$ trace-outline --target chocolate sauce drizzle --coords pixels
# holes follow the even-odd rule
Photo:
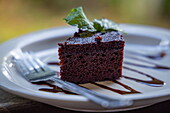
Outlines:
[[[55,93],[64,92],[66,94],[72,94],[77,95],[77,94],[64,90],[55,85],[49,83],[44,81],[39,81],[41,82],[32,82],[33,84],[40,85],[45,85],[51,87],[49,88],[41,88],[38,90],[42,91]]]
[[[59,67],[60,63],[58,62],[49,62],[46,64],[51,65],[58,65]]]
[[[149,86],[156,87],[160,87],[164,85],[165,83],[162,81],[158,79],[157,79],[154,77],[150,75],[137,70],[127,67],[124,66],[123,68],[134,72],[138,73],[147,77],[151,79],[151,80],[148,81],[135,78],[129,77],[124,75],[121,77],[127,78],[125,79],[133,80],[133,81],[141,83]]]
[[[113,92],[123,95],[127,94],[131,94],[142,93],[138,91],[137,91],[129,86],[126,85],[122,83],[117,81],[113,81],[113,82],[118,84],[125,88],[126,89],[130,90],[129,91],[125,91],[117,89],[112,88],[105,85],[104,85],[97,83],[90,83],[92,84],[100,87]]]
[[[125,75],[122,75],[123,78],[130,80],[132,80],[138,83],[142,83],[142,84],[154,87],[162,87],[166,83],[150,75],[135,69],[130,68],[125,66],[123,66],[123,69],[129,70],[133,72],[137,73],[141,75],[143,75],[151,79],[152,80],[143,80],[135,78],[130,77]],[[117,84],[118,84],[128,90],[130,91],[125,91],[117,89],[112,88],[102,84],[98,83],[90,83],[104,89],[123,95],[128,94],[135,94],[142,93],[138,91],[129,86],[118,81],[112,81]],[[134,66],[146,68],[153,69],[159,69],[170,70],[170,67],[163,66],[149,61],[147,60],[142,59],[135,57],[130,56],[126,56],[126,58],[128,58],[139,61],[144,62],[148,64],[150,64],[154,66],[150,66],[139,64],[138,64],[131,62],[124,61],[124,64],[132,65]],[[52,92],[54,93],[63,92],[67,94],[75,94],[68,91],[66,91],[54,85],[50,84],[46,82],[37,82],[33,84],[42,85],[46,85],[52,88],[44,88],[38,89],[41,91]],[[167,53],[163,53],[157,56],[150,56],[142,54],[137,54],[134,51],[133,55],[135,53],[135,55],[139,55],[146,58],[154,59],[154,60],[159,58],[163,58],[166,54]],[[58,66],[61,64],[58,62],[48,62],[48,65],[54,65]],[[126,52],[130,53],[132,52],[126,51]]]

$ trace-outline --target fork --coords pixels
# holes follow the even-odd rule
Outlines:
[[[47,64],[43,63],[40,59],[31,52],[25,52],[18,56],[20,56],[21,57],[13,56],[13,61],[15,65],[17,71],[19,71],[27,81],[32,82],[45,81],[49,82],[50,81],[54,81],[49,83],[51,83],[56,85],[64,90],[65,90],[81,95],[85,97],[92,102],[93,102],[105,108],[116,108],[125,107],[129,106],[133,104],[133,101],[128,99],[115,97],[109,97],[105,95],[101,94],[89,89],[85,88],[73,83],[66,81],[61,80],[60,78],[56,76],[56,72],[49,68]]]

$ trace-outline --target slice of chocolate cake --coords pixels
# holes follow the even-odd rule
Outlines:
[[[77,8],[73,8],[70,13],[69,13],[65,19],[67,23],[73,26],[77,26],[79,29],[79,31],[75,33],[73,37],[68,38],[64,44],[60,43],[59,46],[59,50],[60,66],[61,64],[60,71],[60,75],[62,80],[64,80],[76,83],[84,83],[109,80],[114,80],[120,78],[122,74],[122,68],[123,56],[124,44],[123,35],[122,37],[121,33],[123,30],[119,28],[119,25],[112,21],[104,18],[102,19],[94,19],[93,21],[89,21],[85,15],[81,6]]]
[[[60,75],[62,80],[64,80],[76,83],[84,83],[100,81],[113,80],[120,78],[122,74],[123,50],[124,52],[124,41],[122,35],[118,33],[120,32],[115,31],[111,31],[109,32],[105,32],[101,33],[99,32],[94,34],[90,37],[86,37],[86,38],[79,37],[79,33],[75,33],[75,35],[67,40],[64,44],[60,43],[59,46],[59,50],[60,66],[61,64],[60,71]]]

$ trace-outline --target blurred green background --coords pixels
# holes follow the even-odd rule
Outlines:
[[[168,28],[170,29],[170,0],[0,0],[0,43],[1,43],[14,37],[30,32],[42,29],[59,26],[67,25],[63,19],[70,11],[74,7],[82,6],[88,18],[91,20],[95,18],[100,18],[105,17],[113,20],[118,23],[127,23],[140,24],[151,25]]]

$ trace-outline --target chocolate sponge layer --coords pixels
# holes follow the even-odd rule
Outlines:
[[[122,65],[123,59],[124,41],[121,35],[120,35],[116,32],[106,32],[108,33],[100,34],[101,33],[96,34],[91,37],[84,38],[76,37],[69,38],[64,44],[59,43],[59,50],[60,66],[61,64],[60,71],[60,75],[62,80],[64,80],[76,83],[84,83],[100,81],[113,80],[120,78],[122,75]],[[96,40],[96,39],[100,39],[101,40]]]

